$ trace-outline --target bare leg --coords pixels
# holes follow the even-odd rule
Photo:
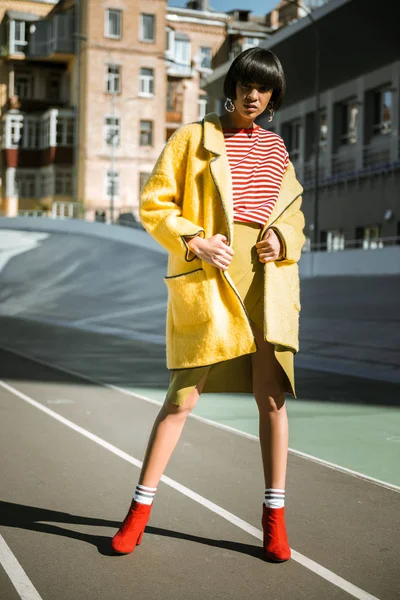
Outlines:
[[[183,406],[179,406],[169,403],[164,404],[156,418],[150,436],[139,480],[139,484],[151,487],[157,487],[160,479],[177,444],[187,418],[195,406],[199,398],[206,379],[206,374],[202,379],[199,384],[188,396]]]
[[[259,411],[259,433],[266,488],[272,488],[285,489],[288,448],[288,422],[285,401],[284,383],[285,375],[281,366],[275,358],[273,345],[264,341],[262,332],[253,324],[253,329],[258,349],[256,353],[252,354],[253,378],[253,390]]]

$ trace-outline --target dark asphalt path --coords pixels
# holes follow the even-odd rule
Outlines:
[[[0,448],[3,461],[1,476],[0,532],[44,600],[161,599],[242,599],[252,597],[279,600],[327,600],[351,598],[349,594],[293,560],[281,565],[271,565],[262,561],[259,540],[164,483],[160,484],[150,524],[141,547],[130,556],[116,557],[110,554],[109,541],[124,516],[138,477],[139,469],[0,386],[1,435]],[[290,455],[287,492],[288,529],[292,548],[381,600],[398,599],[399,513],[399,496],[396,492]],[[0,380],[141,461],[157,406],[18,357],[0,350]],[[259,529],[263,486],[258,443],[190,418],[165,474]],[[0,568],[0,583],[4,600],[18,598]]]

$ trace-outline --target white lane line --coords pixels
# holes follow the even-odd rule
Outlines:
[[[86,324],[92,322],[96,322],[126,315],[131,316],[148,312],[162,308],[166,308],[166,301],[149,305],[140,306],[134,307],[133,305],[130,309],[122,310],[118,312],[109,313],[97,316],[93,316],[86,318],[73,321],[73,324],[76,325]]]
[[[94,434],[53,411],[20,391],[1,380],[0,381],[0,386],[63,424],[106,449],[126,461],[140,469],[142,466],[142,462]],[[167,476],[163,475],[160,480],[182,494],[213,512],[239,528],[262,541],[263,534],[260,530],[228,511],[204,497]],[[345,591],[358,600],[378,600],[378,597],[373,596],[326,568],[298,552],[293,549],[292,556],[295,561],[337,587]]]
[[[14,349],[3,344],[0,344],[0,348],[23,358],[42,365],[91,382],[95,384],[118,392],[131,397],[142,400],[161,407],[162,402],[153,399],[142,395],[125,388],[111,384],[106,383],[79,372],[59,366],[44,360]],[[378,479],[317,457],[291,448],[289,448],[289,453],[331,469],[377,485],[398,493],[400,493],[400,486]],[[212,426],[258,442],[259,438],[257,436],[192,413],[188,417]]]
[[[17,592],[22,600],[42,600],[41,596],[40,596],[18,561],[0,533],[0,562]]]

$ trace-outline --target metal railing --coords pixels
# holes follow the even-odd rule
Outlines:
[[[343,240],[341,244],[336,245],[333,243],[329,244],[325,242],[321,242],[316,244],[305,243],[302,251],[303,253],[316,252],[340,252],[344,250],[352,250],[356,249],[369,250],[377,249],[378,250],[387,247],[400,246],[400,236],[386,236],[388,237],[374,238],[368,240],[360,239]]]
[[[319,185],[329,185],[341,181],[383,173],[400,168],[400,138],[395,138],[388,136],[382,138],[373,138],[369,144],[360,148],[355,144],[350,147],[343,147],[330,156],[320,156],[319,175]],[[301,160],[293,160],[297,172],[306,188],[314,187],[315,162],[311,156],[310,159],[304,162],[304,166],[302,170]]]

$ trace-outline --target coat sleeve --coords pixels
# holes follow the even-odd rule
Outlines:
[[[182,205],[184,193],[185,177],[188,156],[190,131],[188,127],[183,127],[171,137],[161,154],[152,172],[143,189],[140,200],[140,215],[141,221],[146,231],[170,253],[177,254],[190,263],[195,257],[188,247],[187,240],[198,235],[205,237],[205,233],[203,228],[182,216]]]
[[[301,209],[302,201],[301,193],[303,189],[297,181],[293,165],[289,163],[287,174],[291,181],[291,185],[300,192],[297,198],[293,203],[271,227],[280,239],[283,249],[283,256],[275,262],[285,262],[289,264],[298,262],[301,256],[302,248],[305,242],[305,236],[303,232],[305,224],[305,220],[304,215]]]
[[[294,263],[300,260],[302,248],[305,242],[305,237],[303,232],[305,221],[303,212],[299,209],[285,220],[271,227],[276,233],[280,239],[283,247],[283,256],[275,262],[283,262]],[[301,196],[296,202],[300,208],[301,202]]]

